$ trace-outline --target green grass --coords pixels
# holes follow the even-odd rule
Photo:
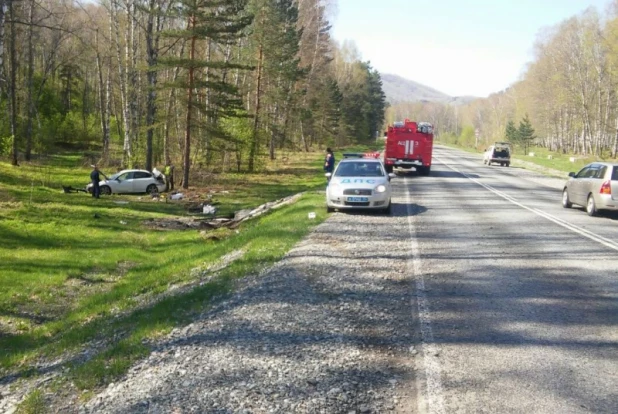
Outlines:
[[[512,162],[514,166],[529,168],[525,163],[532,163],[538,166],[566,173],[571,172],[576,172],[589,163],[599,160],[611,162],[615,162],[618,160],[613,160],[606,158],[598,158],[590,156],[586,157],[580,155],[566,154],[549,150],[541,147],[533,147],[529,149],[527,154],[523,154],[522,149],[517,149],[512,156]],[[453,144],[449,144],[437,141],[436,144],[443,145],[454,148],[481,155],[483,152],[483,147],[479,150],[474,148]],[[558,174],[561,178],[565,178],[566,174]],[[571,162],[569,158],[575,158],[575,162]],[[534,153],[534,156],[530,156],[529,153]],[[522,160],[524,163],[517,163]]]
[[[514,158],[529,162],[545,167],[565,172],[577,172],[587,164],[596,160],[594,157],[590,157],[576,156],[572,154],[564,154],[557,152],[553,152],[541,147],[534,147],[529,150],[529,153],[534,153],[534,156],[517,154]],[[575,162],[571,162],[569,158],[575,158]]]
[[[34,391],[27,395],[25,399],[20,403],[16,412],[18,414],[42,414],[47,412],[47,409],[43,393],[40,389]]]
[[[96,200],[86,194],[63,194],[59,184],[82,186],[90,170],[74,166],[78,159],[57,157],[47,165],[23,164],[19,168],[0,162],[0,284],[0,374],[32,375],[34,363],[76,353],[96,342],[97,347],[90,359],[69,363],[68,378],[79,388],[88,389],[105,384],[121,375],[137,360],[149,353],[147,342],[186,322],[209,306],[211,299],[231,291],[234,279],[259,271],[278,260],[315,225],[326,218],[323,196],[314,191],[324,188],[325,182],[321,169],[322,154],[315,153],[268,165],[264,172],[249,175],[225,174],[211,177],[188,190],[193,197],[189,203],[205,200],[209,193],[223,215],[300,192],[308,191],[297,203],[245,223],[238,231],[228,231],[218,240],[206,240],[196,230],[174,231],[151,230],[143,225],[145,219],[184,216],[186,202],[155,202],[144,196],[110,196]],[[180,290],[181,294],[161,296],[171,286],[193,284],[201,277],[198,270],[217,264],[222,256],[237,251],[244,252],[209,282],[193,289]],[[312,210],[318,214],[315,220],[308,220],[307,216]],[[116,204],[120,199],[128,204]]]

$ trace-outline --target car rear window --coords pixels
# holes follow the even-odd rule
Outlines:
[[[618,166],[614,166],[611,168],[613,168],[611,180],[614,181],[618,181]]]
[[[500,147],[502,148],[495,148],[494,152],[495,156],[502,157],[507,157],[509,156],[509,152],[508,148]]]

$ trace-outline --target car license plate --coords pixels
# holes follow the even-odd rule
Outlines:
[[[349,202],[369,202],[368,197],[348,197],[347,200]]]

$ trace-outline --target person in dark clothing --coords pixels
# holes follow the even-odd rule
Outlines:
[[[332,173],[334,170],[335,162],[335,158],[331,148],[327,148],[324,163],[324,171],[328,173]]]
[[[100,196],[100,187],[99,183],[101,174],[107,181],[108,177],[106,175],[99,171],[98,166],[96,165],[92,165],[93,169],[91,173],[90,172],[90,177],[92,184],[92,197],[97,198],[101,197]]]

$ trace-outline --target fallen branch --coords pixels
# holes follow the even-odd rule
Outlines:
[[[88,192],[84,189],[76,188],[71,187],[73,186],[66,186],[62,185],[63,191],[65,193],[75,193],[82,192],[86,193]]]
[[[302,193],[290,196],[271,202],[263,204],[253,209],[247,209],[241,210],[235,213],[233,218],[213,217],[215,218],[193,218],[185,217],[174,219],[149,219],[144,222],[145,225],[152,228],[172,230],[191,229],[195,229],[212,230],[222,228],[236,229],[241,223],[264,214],[271,210],[277,209],[295,203],[302,195]]]
[[[261,215],[271,210],[279,208],[283,206],[295,203],[302,195],[301,193],[291,196],[275,201],[266,203],[252,210],[247,209],[238,211],[235,215],[233,220],[230,221],[234,222],[241,222]]]

